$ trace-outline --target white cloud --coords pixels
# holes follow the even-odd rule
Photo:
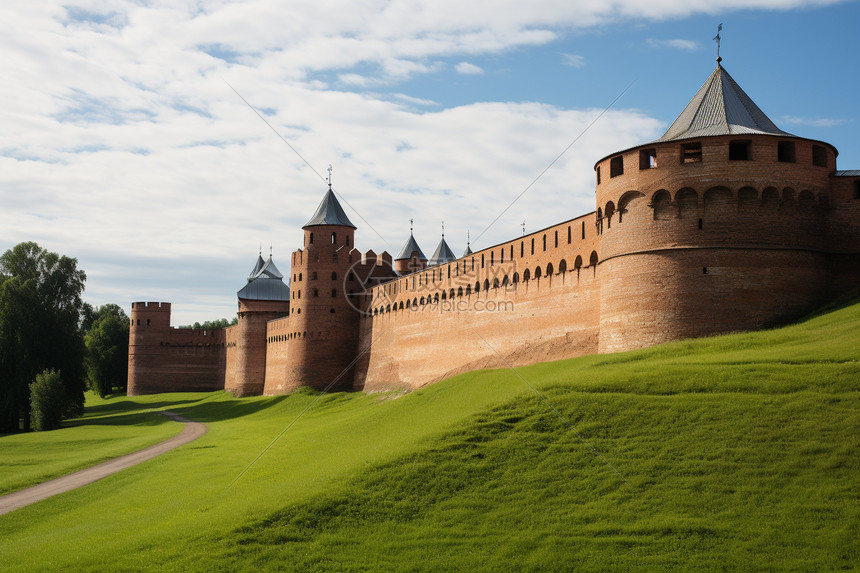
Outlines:
[[[793,116],[781,116],[781,122],[788,124],[818,127],[834,127],[845,123],[852,120],[841,118],[808,118]]]
[[[460,74],[467,75],[479,75],[484,73],[484,70],[480,67],[476,65],[466,62],[459,62],[455,67],[455,71]]]
[[[568,66],[576,68],[580,68],[586,66],[586,61],[584,56],[575,54],[563,54],[563,63]]]
[[[660,47],[664,47],[689,51],[695,51],[700,49],[700,44],[696,41],[681,39],[674,39],[664,40],[650,39],[646,42],[651,46]]]
[[[354,214],[360,248],[395,251],[405,241],[409,216],[416,217],[416,234],[426,251],[435,246],[443,218],[451,246],[462,252],[467,228],[474,238],[600,111],[591,109],[565,109],[534,103],[480,103],[440,109],[433,101],[397,93],[351,94],[349,88],[375,88],[442,71],[445,62],[457,61],[460,74],[481,69],[462,60],[553,42],[561,34],[626,18],[658,20],[742,7],[790,8],[804,4],[797,0],[662,1],[576,2],[499,0],[489,11],[484,4],[445,0],[402,3],[383,0],[297,0],[287,3],[190,0],[141,3],[128,0],[3,3],[0,16],[0,81],[0,252],[23,240],[35,240],[50,250],[77,257],[90,277],[86,297],[98,304],[146,299],[174,301],[177,324],[234,314],[235,296],[261,245],[273,244],[276,260],[286,274],[291,251],[301,243],[301,226],[312,213],[326,186],[221,80],[226,78],[318,172],[334,163],[336,187],[380,236]],[[533,229],[593,210],[593,163],[599,156],[660,135],[660,123],[640,113],[615,109],[605,114],[571,151],[473,246],[483,247],[517,234],[522,219]],[[585,62],[580,56],[567,55],[568,66]],[[436,108],[411,110],[405,103]]]

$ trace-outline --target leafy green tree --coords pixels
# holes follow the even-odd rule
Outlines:
[[[96,392],[103,397],[111,393],[114,388],[124,389],[127,385],[128,368],[129,319],[121,307],[114,304],[105,304],[94,311],[94,319],[85,337],[86,355],[85,359],[88,388]]]
[[[35,431],[44,431],[59,428],[66,406],[64,396],[65,389],[59,372],[55,370],[47,370],[37,375],[35,379],[29,386],[32,426]]]
[[[77,260],[50,252],[31,242],[24,242],[5,252],[0,258],[0,433],[18,431],[23,417],[25,430],[30,428],[30,383],[44,370],[56,370],[61,372],[63,408],[65,415],[82,411],[85,385],[83,360],[84,352],[83,336],[80,329],[83,304],[81,298],[87,274],[77,268]]]

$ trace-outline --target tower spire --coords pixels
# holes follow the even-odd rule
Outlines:
[[[444,222],[443,220],[441,224],[442,234],[442,239],[444,239],[445,233],[445,229]]]
[[[718,66],[722,60],[720,56],[720,46],[721,38],[720,33],[724,24],[720,23],[718,29],[717,35],[713,39],[717,45],[717,60]]]
[[[327,169],[328,173],[327,181],[329,188],[330,190],[332,186],[332,174],[333,168],[331,164],[330,163]]]

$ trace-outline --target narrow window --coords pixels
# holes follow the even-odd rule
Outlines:
[[[596,174],[597,184],[599,185],[601,182],[601,176],[600,167],[599,165],[596,169]]]
[[[581,225],[581,238],[584,239],[585,239],[585,222],[583,221]]]
[[[331,279],[333,280],[337,280],[337,272],[333,271],[331,274]]]
[[[572,240],[571,230],[571,226],[568,226],[567,229],[567,240],[568,244],[571,244]]]
[[[481,259],[481,268],[483,269],[485,265],[485,257],[483,253],[482,252]]]
[[[812,161],[814,166],[827,167],[827,153],[825,148],[817,145],[812,145]]]
[[[331,292],[331,296],[332,298],[336,298],[337,296],[337,289],[332,289]]]
[[[703,219],[699,218],[698,221],[698,229],[701,230],[703,229]]]
[[[860,179],[854,181],[854,199],[860,199]]]
[[[554,233],[554,244],[555,248],[558,248],[558,233],[557,229]]]
[[[318,276],[316,271],[313,271],[311,276],[311,280],[317,280]]]
[[[146,321],[146,325],[149,326],[151,325],[151,319],[147,319]]]
[[[313,291],[313,297],[317,297],[319,296],[318,289],[314,288]]]
[[[336,244],[336,232],[332,232],[331,237],[331,244]]]
[[[298,276],[299,283],[300,282],[303,280],[301,271]]]
[[[531,253],[533,256],[534,252],[534,238],[532,238],[531,241]]]
[[[703,267],[703,274],[707,274],[708,270],[707,272],[707,267]]]
[[[520,257],[523,257],[524,255],[524,241],[521,241],[521,250]]]
[[[348,247],[350,244],[350,236],[348,235],[347,234],[345,243]]]
[[[681,144],[681,162],[682,164],[698,162],[702,162],[702,148],[700,142],[696,142],[692,143]]]
[[[619,156],[613,157],[610,161],[610,177],[613,178],[621,175],[624,173],[623,162],[623,156]]]
[[[544,234],[542,240],[543,247],[543,251],[546,251],[547,245],[546,238],[546,234]]]
[[[309,244],[313,244],[314,240],[314,235],[312,231],[309,236]]]
[[[740,141],[731,141],[729,144],[729,160],[734,161],[747,161],[752,159],[751,154],[751,142],[748,140],[744,140]]]
[[[778,161],[783,162],[796,163],[795,143],[790,141],[780,141],[778,144]]]
[[[657,158],[655,149],[647,149],[645,150],[640,150],[639,159],[639,166],[640,170],[652,169],[657,167]]]
[[[493,266],[494,264],[494,251],[491,251],[490,256],[490,266]]]

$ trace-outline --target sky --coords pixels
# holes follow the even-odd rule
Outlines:
[[[659,138],[715,68],[717,26],[722,23],[720,54],[724,67],[781,130],[836,145],[839,169],[860,169],[860,79],[856,60],[860,50],[860,5],[857,1],[733,0],[549,0],[474,2],[443,0],[138,1],[104,0],[58,2],[3,0],[0,19],[0,253],[26,240],[75,259],[88,276],[84,299],[92,304],[119,303],[128,313],[132,301],[172,301],[174,326],[235,316],[237,297],[261,250],[288,276],[290,253],[302,246],[302,228],[323,198],[330,164],[333,187],[357,230],[356,247],[396,254],[408,239],[411,218],[415,236],[428,258],[439,243],[443,221],[446,239],[456,254],[464,251],[468,232],[474,251],[529,232],[594,211],[594,163],[608,154]]]

